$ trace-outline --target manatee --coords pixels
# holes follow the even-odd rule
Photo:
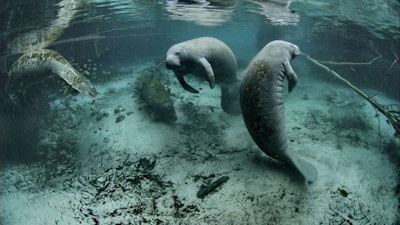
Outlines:
[[[290,93],[295,86],[297,81],[297,76],[290,64],[290,60],[300,54],[299,47],[286,41],[277,40],[269,43],[253,58],[245,72],[242,82],[240,92],[240,100],[243,118],[247,128],[252,138],[261,150],[269,156],[290,165],[299,171],[302,176],[309,182],[314,182],[317,178],[317,172],[314,166],[305,160],[296,155],[291,149],[289,145],[285,124],[284,97],[284,79],[288,79],[288,88]]]
[[[217,84],[221,86],[221,107],[226,113],[234,115],[240,115],[240,105],[239,100],[240,80],[236,74],[237,68],[237,63],[236,58],[230,48],[223,42],[215,38],[209,37],[201,37],[176,44],[170,47],[166,56],[166,67],[173,71],[182,87],[186,90],[192,93],[199,93],[199,91],[195,89],[185,81],[184,76],[192,74],[201,79],[208,81],[211,90]]]

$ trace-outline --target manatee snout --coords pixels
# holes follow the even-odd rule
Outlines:
[[[173,70],[181,66],[181,64],[180,60],[178,56],[174,54],[168,54],[166,58],[165,65],[166,63],[166,68],[170,70]]]
[[[293,48],[292,53],[292,59],[293,59],[297,56],[301,54],[301,52],[298,46],[293,44],[291,44],[292,50]]]
[[[179,65],[171,63],[167,61],[166,62],[165,64],[167,69],[169,70],[173,70],[179,67]]]
[[[173,69],[175,67],[173,66],[167,62],[166,63],[166,68],[169,70]]]

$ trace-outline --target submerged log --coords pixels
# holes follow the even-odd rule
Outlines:
[[[210,184],[206,186],[207,185],[202,185],[200,188],[200,189],[197,194],[198,199],[199,198],[203,198],[207,195],[212,192],[218,187],[222,185],[224,183],[229,179],[229,176],[222,176],[222,177],[218,179]]]
[[[387,109],[382,105],[377,102],[359,89],[341,76],[337,73],[326,66],[322,64],[317,60],[313,59],[313,58],[306,54],[302,53],[309,60],[314,64],[323,69],[336,78],[352,89],[358,94],[365,99],[377,110],[385,116],[390,124],[391,124],[395,131],[395,137],[396,135],[399,139],[400,137],[400,111],[389,110]],[[380,57],[378,57],[367,63],[364,64],[370,64],[374,61]]]

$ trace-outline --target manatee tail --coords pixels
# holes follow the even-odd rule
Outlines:
[[[293,153],[289,153],[291,154],[287,154],[288,159],[289,157],[290,164],[298,170],[303,176],[306,180],[310,182],[314,182],[317,178],[318,174],[317,171],[313,165],[307,161],[301,158],[295,154]]]
[[[225,112],[231,115],[240,115],[241,113],[240,100],[240,87],[241,83],[242,82],[238,81],[237,82],[227,85],[229,84],[221,84],[221,106],[224,111]]]

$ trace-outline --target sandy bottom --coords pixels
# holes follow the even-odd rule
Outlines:
[[[369,104],[351,90],[335,84],[300,77],[298,85],[291,94],[286,96],[286,124],[291,146],[298,155],[312,163],[318,169],[318,178],[315,183],[307,184],[288,167],[269,158],[257,148],[248,133],[241,117],[225,114],[220,108],[219,87],[210,90],[206,82],[187,79],[194,88],[202,88],[197,95],[186,92],[179,86],[172,73],[162,70],[168,75],[163,81],[171,88],[179,120],[171,123],[155,122],[135,93],[135,79],[142,70],[156,65],[151,63],[124,68],[129,73],[96,86],[100,94],[94,99],[80,95],[61,98],[50,103],[51,112],[38,119],[45,125],[38,129],[41,139],[36,147],[43,156],[43,161],[27,164],[16,164],[5,166],[1,172],[0,224],[202,224],[395,224],[399,221],[398,184],[399,140],[393,136],[393,130]],[[207,185],[224,176],[229,176],[228,180],[202,198],[196,196],[202,185]],[[384,97],[377,99],[383,103],[394,103]]]

